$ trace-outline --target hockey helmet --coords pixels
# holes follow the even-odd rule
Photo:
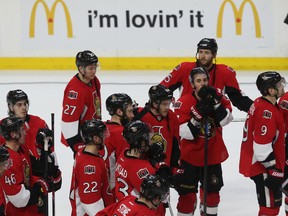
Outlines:
[[[29,105],[28,95],[27,97],[27,95],[23,90],[17,89],[18,90],[13,90],[9,91],[6,97],[7,104],[9,105],[13,105],[17,103],[17,102],[22,100],[26,100]]]
[[[12,116],[13,117],[8,117],[2,120],[0,127],[1,135],[7,140],[11,139],[11,135],[10,137],[11,132],[18,132],[20,135],[20,129],[21,127],[24,123],[20,118]]]
[[[2,163],[8,160],[9,158],[9,153],[7,149],[3,146],[0,146],[0,163]]]
[[[159,199],[162,201],[166,199],[168,195],[169,191],[169,187],[167,183],[167,182],[157,175],[148,175],[142,182],[140,191],[140,195],[150,201],[153,201],[153,199]]]
[[[193,85],[194,81],[194,78],[196,74],[206,74],[208,79],[209,79],[209,74],[205,68],[201,67],[196,67],[191,70],[189,78],[191,84],[192,83]]]
[[[96,119],[92,119],[92,120],[85,120],[81,127],[81,131],[80,132],[84,143],[86,144],[90,142],[92,142],[94,136],[98,136],[102,138],[106,137],[108,133],[104,133],[107,131],[106,125],[100,120]]]
[[[132,105],[132,99],[127,94],[123,93],[117,93],[110,95],[106,100],[106,108],[109,113],[111,116],[115,114],[117,110],[117,109],[121,109],[124,112],[128,106],[128,105]]]
[[[216,40],[213,38],[203,38],[197,45],[197,54],[199,51],[199,49],[206,49],[211,50],[213,54],[217,54],[218,46]]]
[[[85,50],[85,51],[78,52],[76,56],[76,63],[77,67],[81,66],[85,67],[89,65],[95,64],[95,66],[98,62],[98,58],[94,53],[89,50]]]
[[[156,102],[154,103],[160,104],[162,101],[167,100],[172,100],[173,96],[173,92],[171,90],[160,84],[159,85],[155,85],[150,88],[148,93],[150,101],[150,103]]]
[[[143,140],[148,147],[150,140],[150,131],[147,125],[143,122],[139,120],[137,120],[129,123],[124,126],[123,135],[123,136],[130,145],[131,148],[141,148],[141,144]]]
[[[285,82],[285,80],[278,72],[272,71],[267,71],[258,75],[256,82],[256,85],[258,89],[263,96],[267,95],[269,87],[270,88],[276,88],[277,83],[282,82],[286,83]]]

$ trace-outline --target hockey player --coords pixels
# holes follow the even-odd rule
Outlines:
[[[232,110],[230,101],[226,97],[221,94],[221,90],[208,85],[209,81],[209,77],[208,72],[203,68],[197,67],[192,69],[190,76],[191,87],[194,89],[192,94],[187,94],[179,98],[175,105],[175,114],[179,117],[181,142],[180,143],[181,153],[181,161],[185,170],[182,183],[178,186],[177,190],[180,196],[177,204],[178,216],[189,216],[194,215],[197,201],[198,184],[200,181],[200,214],[205,215],[205,209],[208,216],[217,215],[220,198],[220,190],[223,186],[222,169],[221,163],[225,161],[228,157],[228,153],[222,137],[222,127],[230,123],[233,118],[231,112]],[[207,170],[207,178],[203,177]]]
[[[279,100],[278,105],[279,103],[279,106],[282,110],[284,119],[285,127],[285,158],[286,160],[284,172],[284,180],[282,186],[284,191],[286,191],[285,194],[285,208],[286,216],[288,216],[288,92],[286,92]]]
[[[167,168],[169,169],[168,165],[164,162],[157,162],[154,169],[148,160],[144,157],[150,146],[150,130],[147,125],[143,122],[137,120],[129,123],[124,126],[123,136],[126,139],[130,146],[129,148],[124,150],[117,159],[115,177],[115,189],[116,197],[118,201],[126,196],[131,195],[138,196],[140,191],[141,182],[147,175],[156,173],[162,176],[162,173],[165,173]],[[164,207],[162,204],[158,211],[158,215],[164,215]]]
[[[98,72],[99,64],[98,57],[92,52],[88,50],[80,52],[76,55],[76,64],[78,72],[69,82],[66,87],[64,93],[62,106],[61,142],[65,145],[70,147],[75,154],[79,148],[83,147],[83,143],[79,131],[79,129],[85,120],[96,119],[101,119],[101,103],[100,86],[100,82],[96,75],[97,70]]]
[[[233,69],[226,65],[222,64],[216,64],[216,58],[218,47],[215,39],[211,38],[203,38],[197,45],[196,62],[183,62],[174,68],[172,72],[168,74],[166,78],[162,80],[160,84],[164,85],[172,91],[178,88],[181,88],[181,96],[187,94],[191,94],[193,90],[191,87],[189,80],[190,71],[196,67],[202,67],[206,69],[209,73],[210,78],[209,81],[209,86],[221,89],[223,94],[227,94],[233,105],[239,109],[248,112],[249,108],[253,102],[249,97],[245,96],[241,90],[240,90],[238,82],[236,78],[236,73]],[[213,59],[215,59],[215,63],[213,63]]]
[[[10,166],[9,156],[9,152],[7,150],[4,146],[0,146],[0,178],[2,177],[4,173]],[[4,192],[1,185],[0,186],[0,215],[2,216],[6,215],[6,201]]]
[[[180,157],[179,140],[179,124],[178,119],[174,112],[170,109],[170,105],[173,97],[173,93],[167,88],[162,85],[155,85],[150,88],[148,93],[149,97],[149,101],[144,108],[138,108],[138,112],[134,118],[144,122],[151,127],[153,134],[151,141],[152,145],[147,153],[149,159],[154,159],[149,155],[155,155],[155,151],[163,152],[163,159],[171,168],[171,177],[173,174],[173,179],[176,179],[174,174],[180,171],[178,162]],[[171,183],[173,185],[175,182]]]
[[[112,118],[105,123],[109,131],[109,136],[105,141],[105,145],[107,149],[107,153],[104,154],[104,158],[109,169],[109,182],[110,188],[114,195],[115,185],[115,176],[116,160],[120,154],[125,148],[129,147],[129,145],[122,135],[123,131],[124,125],[131,121],[134,116],[133,112],[132,99],[127,94],[123,93],[115,93],[111,95],[106,99],[106,108],[108,112],[111,117]]]
[[[31,168],[31,164],[30,160],[29,153],[24,144],[25,142],[26,133],[24,123],[20,118],[16,117],[8,117],[3,119],[0,125],[1,133],[6,141],[4,145],[7,149],[9,153],[10,157],[9,161],[10,167],[5,171],[4,175],[0,178],[0,182],[8,200],[6,211],[6,214],[11,216],[15,215],[37,215],[37,204],[41,205],[39,198],[43,196],[46,196],[49,190],[49,186],[47,182],[43,179],[39,179],[35,181],[32,176]]]
[[[136,196],[129,195],[122,199],[118,202],[107,207],[96,214],[96,216],[124,216],[122,215],[129,216],[156,216],[156,209],[160,206],[161,202],[167,199],[169,192],[169,188],[167,183],[160,177],[156,175],[148,175],[142,182],[140,191],[139,198],[134,197]]]
[[[53,191],[59,190],[61,187],[62,179],[61,172],[59,169],[56,155],[54,149],[54,145],[50,145],[49,150],[49,158],[52,160],[49,160],[49,172],[48,176],[44,176],[45,168],[45,160],[43,152],[45,151],[43,149],[44,145],[43,140],[39,139],[39,132],[44,133],[49,133],[50,140],[52,140],[52,131],[48,127],[45,121],[39,117],[34,115],[28,114],[29,108],[29,99],[27,94],[22,90],[18,89],[9,91],[6,97],[7,104],[8,108],[8,116],[14,116],[19,117],[24,123],[25,129],[27,134],[25,138],[25,147],[29,150],[32,167],[32,174],[35,179],[41,178],[45,178],[51,185]],[[39,215],[43,214],[43,208],[39,206]],[[4,143],[5,141],[4,137],[0,136],[0,139],[2,139],[1,143]],[[48,143],[53,144],[51,141]],[[38,137],[38,143],[36,142]]]
[[[254,181],[256,188],[259,207],[259,216],[269,215],[270,216],[274,216],[278,215],[280,207],[282,203],[282,194],[280,188],[283,180],[285,160],[285,150],[284,137],[285,129],[282,112],[277,104],[277,99],[284,95],[284,80],[279,73],[272,71],[267,71],[258,75],[256,82],[257,87],[262,96],[255,99],[255,100],[248,113],[243,130],[243,134],[240,158],[240,173]]]
[[[81,127],[81,133],[85,147],[80,150],[76,153],[72,176],[70,196],[70,200],[72,208],[72,216],[85,215],[95,215],[99,211],[113,202],[112,196],[109,192],[108,173],[103,158],[99,154],[99,150],[103,149],[103,144],[108,132],[104,123],[100,120],[92,119],[94,120],[86,120]]]

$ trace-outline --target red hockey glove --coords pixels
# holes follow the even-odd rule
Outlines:
[[[39,186],[40,192],[46,196],[48,194],[49,188],[49,184],[43,179],[39,179],[33,184]]]
[[[267,172],[268,172],[268,176],[264,181],[264,185],[270,189],[271,190],[276,190],[280,188],[282,184],[284,175],[284,173],[280,170],[274,167],[273,168],[269,168]]]

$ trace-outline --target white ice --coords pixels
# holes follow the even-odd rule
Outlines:
[[[60,169],[62,170],[63,180],[62,188],[55,193],[56,215],[71,215],[71,209],[69,199],[69,191],[73,162],[73,158],[71,150],[60,143],[60,127],[62,103],[63,92],[67,83],[77,71],[0,71],[0,99],[1,103],[0,112],[0,119],[7,116],[6,94],[9,90],[22,89],[28,94],[30,102],[30,114],[37,115],[43,118],[50,126],[51,120],[51,113],[55,113],[55,129],[56,151],[58,158]],[[224,128],[224,139],[230,155],[228,159],[223,164],[224,186],[221,191],[221,201],[219,207],[218,215],[225,216],[248,216],[257,215],[258,209],[254,184],[251,180],[240,175],[238,171],[239,153],[242,135],[243,122],[232,122]],[[139,106],[143,106],[148,99],[148,90],[152,84],[159,83],[170,71],[99,71],[98,76],[102,84],[102,98],[103,120],[110,119],[105,108],[105,101],[108,96],[113,93],[126,93],[139,103]],[[259,94],[255,84],[256,77],[260,72],[245,71],[237,72],[238,80],[241,88],[251,99],[255,99]],[[171,203],[174,215],[176,216],[176,206],[178,197],[175,191],[171,189]],[[245,113],[241,112],[234,108],[233,111],[234,118],[245,118]],[[287,78],[288,71],[281,71],[280,73]],[[283,203],[280,215],[284,215],[284,203]],[[199,210],[198,206],[195,215],[199,215]],[[52,210],[50,205],[50,215],[52,215]],[[171,215],[168,209],[167,210],[167,215]],[[179,93],[175,93],[176,100]]]

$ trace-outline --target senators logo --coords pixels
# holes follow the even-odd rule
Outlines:
[[[139,179],[144,179],[148,174],[149,176],[149,170],[148,172],[147,168],[142,168],[144,169],[140,169],[137,173],[137,177],[138,175]]]
[[[96,167],[91,165],[88,165],[84,167],[84,174],[88,174],[89,175],[97,173],[96,172]]]

